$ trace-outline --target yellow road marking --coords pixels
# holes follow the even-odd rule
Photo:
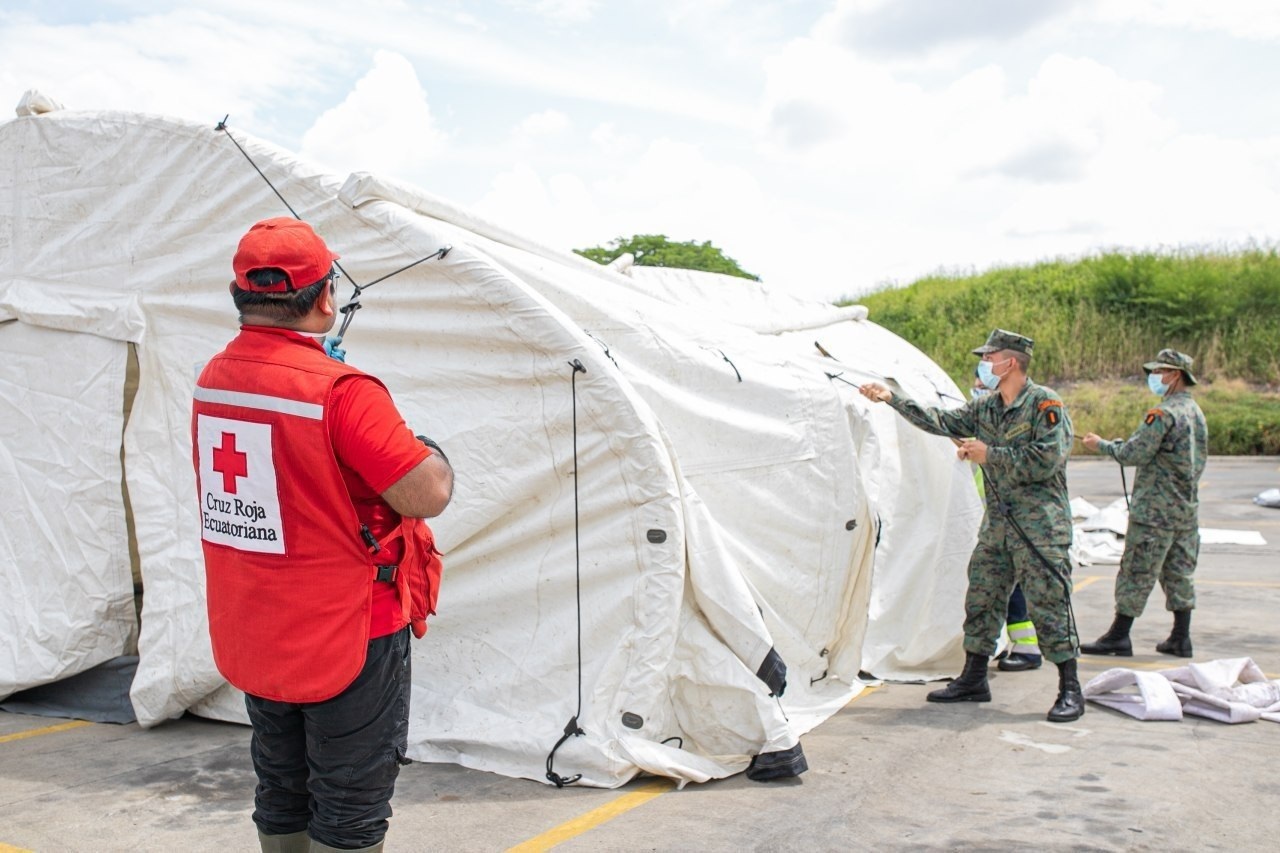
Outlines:
[[[675,789],[675,783],[669,779],[658,779],[640,786],[635,790],[522,843],[508,849],[507,853],[539,853],[550,850],[559,844],[585,833],[663,794]],[[850,700],[849,704],[880,689],[882,685],[867,686]]]
[[[0,736],[0,743],[4,743],[58,732],[94,724],[90,722],[77,720],[56,725]],[[0,851],[5,851],[4,847],[0,845]]]
[[[853,703],[866,696],[881,689],[884,686],[883,683],[867,686],[862,690],[849,701],[846,706]]]
[[[0,853],[35,853],[33,851],[23,848],[13,846],[0,842]]]
[[[1073,581],[1073,592],[1080,590],[1100,580],[1104,579],[1105,576],[1092,575],[1080,577],[1079,579]]]
[[[660,779],[641,785],[632,792],[621,796],[610,802],[509,849],[508,853],[536,853],[549,850],[560,844],[603,824],[675,788],[674,781],[667,779]]]

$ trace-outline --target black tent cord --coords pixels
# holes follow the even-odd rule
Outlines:
[[[548,754],[546,761],[546,778],[558,788],[573,784],[581,779],[581,774],[565,777],[556,773],[553,768],[555,752],[571,737],[585,735],[585,731],[579,726],[578,720],[582,710],[582,644],[581,591],[579,520],[579,474],[577,444],[576,374],[587,372],[580,360],[576,358],[568,364],[572,367],[571,380],[573,415],[574,505],[575,537],[575,595],[577,606],[577,710],[565,726],[562,735]]]
[[[1118,458],[1116,458],[1113,450],[1111,454],[1119,466],[1122,483],[1122,488],[1126,503],[1126,509],[1131,511],[1129,491],[1127,485],[1127,480],[1124,469],[1124,464],[1120,462]]]
[[[1032,542],[1021,526],[1011,514],[1011,507],[1002,501],[993,481],[983,467],[979,466],[983,472],[983,488],[990,488],[999,512],[1032,552],[1051,574],[1062,586],[1069,619],[1069,635],[1079,636],[1071,596],[1071,580],[1055,567]]]

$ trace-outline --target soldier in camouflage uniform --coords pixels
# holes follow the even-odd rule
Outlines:
[[[997,392],[971,401],[956,409],[925,408],[875,382],[860,386],[862,394],[873,401],[887,402],[913,425],[930,433],[952,437],[959,447],[958,457],[981,464],[984,474],[986,512],[977,544],[969,562],[964,629],[966,660],[963,672],[946,687],[927,696],[932,702],[991,701],[986,672],[988,659],[994,653],[1012,588],[1019,583],[1027,600],[1030,618],[1037,625],[1042,653],[1059,667],[1059,695],[1047,718],[1057,723],[1078,719],[1085,710],[1076,668],[1076,642],[1070,614],[1070,562],[1068,552],[1073,532],[1064,472],[1072,441],[1072,427],[1058,394],[1026,378],[1033,342],[1022,335],[998,329],[973,353],[980,356],[979,372],[986,387]]]
[[[1161,403],[1147,412],[1139,426],[1127,441],[1108,441],[1091,432],[1082,439],[1086,446],[1112,457],[1122,465],[1137,466],[1123,556],[1115,584],[1115,619],[1110,629],[1095,642],[1081,647],[1086,654],[1133,655],[1129,632],[1134,619],[1141,615],[1157,579],[1165,593],[1167,609],[1175,614],[1172,635],[1156,647],[1160,653],[1191,658],[1190,619],[1195,603],[1193,576],[1197,561],[1200,539],[1198,529],[1198,485],[1207,458],[1207,429],[1204,414],[1187,389],[1197,382],[1191,371],[1192,358],[1173,349],[1163,349],[1154,361],[1144,364],[1150,390],[1162,397]]]

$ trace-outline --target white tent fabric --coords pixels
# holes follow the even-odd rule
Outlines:
[[[0,382],[0,494],[5,495],[0,521],[0,615],[0,696],[74,675],[124,653],[135,637],[133,594],[121,485],[120,436],[122,432],[126,346],[110,339],[21,322],[0,324],[0,362],[5,366]],[[0,296],[8,306],[18,302],[5,287]],[[64,434],[53,426],[66,422],[77,426]],[[63,371],[66,364],[78,365],[75,371]]]
[[[384,379],[411,425],[441,442],[458,470],[454,504],[433,526],[447,558],[439,610],[424,641],[415,644],[410,755],[545,781],[546,756],[573,716],[584,730],[555,753],[556,772],[615,787],[642,771],[694,782],[739,772],[756,756],[795,750],[799,737],[857,695],[863,668],[880,677],[927,678],[956,672],[965,564],[982,513],[970,473],[946,441],[911,430],[884,407],[868,407],[848,383],[885,375],[924,402],[959,402],[960,391],[918,351],[855,312],[784,299],[750,283],[636,270],[636,278],[538,245],[424,193],[359,173],[343,181],[237,132],[235,137],[289,203],[341,253],[345,270],[363,284],[450,245],[447,256],[419,264],[370,290],[345,342],[350,362]],[[131,113],[53,111],[0,123],[0,329],[5,485],[23,500],[5,518],[2,584],[0,623],[14,653],[0,659],[0,695],[68,675],[122,652],[133,626],[118,454],[123,426],[124,465],[145,592],[132,701],[140,722],[152,726],[186,711],[243,722],[242,700],[214,669],[208,642],[189,429],[191,391],[200,366],[236,333],[227,286],[234,245],[251,222],[286,212],[226,134],[209,127]],[[129,344],[139,353],[139,392],[123,425],[122,365]],[[787,691],[775,699],[761,677],[777,657],[787,666]],[[39,540],[19,536],[36,522]],[[58,389],[44,402],[32,389]]]

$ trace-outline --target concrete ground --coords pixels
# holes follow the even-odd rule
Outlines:
[[[930,705],[924,694],[937,685],[888,684],[869,690],[802,740],[811,770],[796,780],[763,784],[737,777],[674,791],[666,783],[639,779],[619,790],[556,788],[448,765],[411,764],[401,774],[388,846],[392,850],[498,851],[507,849],[584,851],[899,850],[1275,850],[1280,844],[1280,725],[1268,722],[1231,726],[1196,718],[1145,724],[1092,704],[1076,724],[1049,724],[1043,717],[1055,698],[1056,675],[1051,666],[1027,673],[1001,674],[992,667],[990,704]],[[0,713],[0,851],[256,851],[250,813],[253,782],[246,728],[188,717],[152,730]],[[1271,678],[1280,678],[1277,615],[1280,610],[1280,510],[1255,506],[1251,497],[1280,483],[1280,458],[1213,458],[1202,483],[1201,526],[1261,531],[1266,546],[1204,546],[1197,575],[1199,601],[1192,625],[1197,661],[1250,655]],[[1116,664],[1154,670],[1183,663],[1153,652],[1171,623],[1158,590],[1133,632],[1136,654],[1132,659],[1082,658],[1082,681]],[[1077,568],[1075,610],[1084,639],[1096,638],[1110,623],[1114,566]],[[1070,464],[1070,493],[1102,506],[1121,494],[1117,467],[1095,457]]]

